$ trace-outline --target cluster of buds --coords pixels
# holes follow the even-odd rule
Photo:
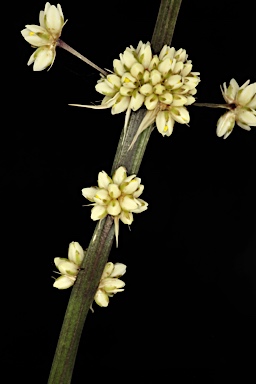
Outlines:
[[[85,252],[78,242],[70,242],[68,250],[68,258],[62,258],[58,257],[54,258],[55,265],[59,271],[60,277],[56,278],[53,287],[60,289],[66,289],[72,286],[75,282],[78,273],[80,269],[80,266],[85,256]]]
[[[125,274],[126,270],[126,265],[121,263],[117,263],[113,264],[112,262],[109,262],[105,265],[98,288],[94,297],[94,301],[101,307],[107,307],[109,303],[109,297],[113,297],[114,294],[124,291],[123,286],[124,288],[125,284],[122,280],[118,279]],[[92,312],[93,310],[91,305]]]
[[[22,35],[27,42],[30,43],[33,48],[37,48],[35,52],[31,55],[27,64],[30,65],[34,62],[33,69],[35,71],[40,71],[50,66],[52,66],[55,59],[56,53],[56,47],[64,25],[64,17],[60,3],[56,7],[48,2],[45,5],[44,11],[40,11],[39,16],[39,25],[26,25],[26,28],[21,31]]]
[[[256,126],[256,83],[249,84],[251,80],[247,80],[240,88],[235,79],[231,79],[229,86],[227,88],[226,83],[223,84],[223,88],[221,87],[222,94],[227,104],[224,107],[230,110],[220,117],[217,123],[217,130],[216,132],[218,137],[223,137],[225,139],[230,135],[236,123],[240,127],[248,131],[251,130],[250,126]]]
[[[62,258],[58,257],[54,258],[54,262],[59,272],[55,272],[61,275],[55,279],[53,286],[61,290],[69,288],[74,285],[75,282],[80,269],[80,267],[85,256],[85,252],[81,246],[78,242],[71,242],[69,245],[68,254],[68,258]],[[108,262],[105,266],[96,292],[94,298],[95,302],[102,307],[107,307],[109,303],[109,297],[112,297],[115,293],[124,291],[123,286],[124,288],[125,284],[122,280],[118,279],[125,274],[126,270],[126,265],[121,263],[116,263]],[[93,310],[91,305],[92,312]]]
[[[113,216],[115,227],[116,243],[118,247],[119,219],[125,224],[130,225],[133,221],[133,213],[139,213],[144,211],[148,208],[148,203],[138,197],[142,194],[144,187],[141,183],[141,179],[135,176],[135,174],[128,176],[125,167],[121,166],[113,173],[112,178],[104,171],[98,173],[98,186],[82,189],[82,193],[85,198],[92,202],[93,207],[91,211],[91,219],[95,221],[97,220],[101,220],[108,215]]]
[[[145,45],[141,40],[136,49],[133,46],[127,47],[123,54],[120,54],[120,60],[116,58],[113,62],[114,72],[102,77],[95,86],[96,90],[104,96],[100,106],[72,104],[70,105],[81,106],[96,109],[100,109],[111,108],[111,114],[117,114],[126,111],[124,130],[126,130],[128,123],[131,111],[136,111],[144,105],[148,110],[131,144],[132,147],[140,133],[150,125],[156,122],[157,129],[164,136],[169,136],[172,134],[175,121],[182,124],[189,124],[190,118],[186,106],[191,105],[195,100],[194,96],[197,92],[196,87],[200,81],[199,72],[192,72],[192,63],[189,59],[185,49],[176,50],[172,47],[165,45],[162,49],[159,55],[152,55],[151,45],[148,41]]]

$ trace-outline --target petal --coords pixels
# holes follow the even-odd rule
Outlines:
[[[106,96],[114,97],[113,96],[117,93],[117,90],[109,86],[107,82],[105,81],[101,81],[97,83],[95,87],[96,91]]]
[[[109,277],[101,281],[99,287],[100,289],[104,289],[107,292],[112,293],[117,293],[112,291],[116,291],[116,290],[124,287],[125,285],[125,283],[121,280],[117,278],[113,277]]]
[[[110,276],[114,269],[114,264],[111,262],[107,262],[105,266],[102,274],[101,279],[102,280]]]
[[[55,281],[53,285],[53,287],[57,288],[58,289],[66,289],[74,285],[75,279],[75,278],[62,275],[63,276],[58,277]]]
[[[138,208],[132,211],[134,213],[140,213],[148,209],[148,203],[145,201],[141,199],[135,199],[137,200],[139,204]]]
[[[123,210],[127,211],[131,211],[135,209],[137,209],[138,205],[136,201],[133,197],[129,196],[125,196],[121,199],[120,200],[120,205],[122,209]]]
[[[250,126],[256,126],[256,118],[255,114],[250,111],[246,110],[240,110],[242,111],[237,114],[237,120],[238,120],[243,123]]]
[[[82,195],[87,199],[92,202],[94,202],[94,197],[98,190],[98,188],[96,187],[91,187],[89,188],[83,188],[82,191]]]
[[[245,106],[252,100],[255,95],[256,91],[256,84],[254,83],[249,85],[237,93],[236,102],[241,105],[244,106]]]
[[[113,106],[112,105],[111,113],[112,115],[117,114],[118,114],[125,111],[129,106],[130,101],[130,97],[126,96],[128,97],[122,96],[120,95]]]
[[[69,244],[68,253],[68,259],[77,265],[80,266],[84,258],[84,251],[80,244],[77,242],[72,242]]]
[[[157,95],[153,94],[154,95],[147,96],[145,99],[144,104],[148,110],[155,110],[156,106],[157,107],[159,99]]]
[[[120,77],[115,74],[109,74],[111,75],[107,75],[107,79],[110,84],[118,90],[121,86],[121,81]]]
[[[33,67],[34,72],[35,71],[39,71],[43,70],[52,64],[54,60],[55,56],[54,51],[56,51],[52,49],[47,47],[40,47],[35,53],[35,59]]]
[[[159,111],[156,118],[156,125],[159,132],[160,133],[164,136],[166,135],[169,136],[172,134],[174,125],[174,119],[173,119],[168,111]]]
[[[134,64],[133,65],[130,70],[131,75],[135,78],[139,80],[142,78],[144,71],[144,66],[141,64],[137,62]]]
[[[136,198],[138,198],[142,193],[144,189],[144,185],[140,184],[139,188],[133,193],[133,197]]]
[[[110,276],[115,278],[116,276],[117,278],[123,276],[126,272],[126,270],[127,266],[125,264],[121,263],[116,263],[115,262],[114,267],[112,271]]]
[[[105,171],[101,171],[103,172],[99,172],[98,177],[98,185],[100,188],[104,188],[107,189],[109,184],[112,183],[112,180]]]
[[[140,184],[141,180],[141,179],[136,177],[131,180],[132,181],[126,182],[124,182],[120,187],[121,191],[126,194],[133,194],[138,188]]]
[[[91,219],[94,221],[100,220],[104,218],[107,214],[106,206],[96,205],[92,208],[91,213]]]
[[[112,177],[113,181],[116,185],[120,185],[126,178],[127,177],[126,168],[122,166],[121,166],[117,169],[116,169]]]
[[[114,216],[118,216],[120,214],[121,210],[121,208],[118,200],[116,199],[114,199],[108,204],[107,209],[108,214]]]
[[[133,221],[133,214],[131,212],[123,211],[122,211],[120,215],[120,219],[124,224],[131,225]]]
[[[28,32],[41,33],[47,33],[46,29],[41,26],[36,25],[32,24],[33,25],[28,25],[24,26],[26,27],[26,30],[30,31]],[[23,31],[25,31],[24,29]]]
[[[231,133],[234,127],[235,123],[235,115],[234,113],[229,111],[230,112],[227,112],[219,118],[217,122],[217,126],[216,133],[218,137],[221,137],[225,135],[229,132],[229,134]]]
[[[121,61],[124,66],[125,67],[129,69],[131,68],[133,64],[137,62],[136,58],[135,58],[133,53],[126,49],[123,54],[120,54]]]
[[[114,59],[113,63],[113,67],[116,74],[121,77],[126,71],[123,65],[120,60]]]
[[[137,89],[133,91],[130,101],[130,105],[128,106],[132,109],[130,110],[136,111],[142,106],[145,98],[144,94],[143,96]]]
[[[113,184],[109,184],[108,189],[109,196],[114,199],[117,199],[121,194],[121,192],[118,186],[117,185],[112,183]]]
[[[188,124],[190,120],[190,117],[188,112],[186,108],[184,107],[175,107],[170,109],[171,115],[174,120],[181,124]]]
[[[94,301],[101,307],[107,307],[109,303],[109,298],[107,294],[103,291],[99,289],[98,289],[94,297]]]
[[[79,268],[76,264],[69,260],[65,258],[61,258],[58,257],[54,258],[54,262],[61,274],[66,275],[76,276],[78,274]]]
[[[44,19],[45,25],[46,27],[49,32],[55,36],[60,36],[63,24],[64,24],[64,21],[62,16],[57,8],[53,5],[51,5],[47,10],[47,12],[45,12],[45,21]]]

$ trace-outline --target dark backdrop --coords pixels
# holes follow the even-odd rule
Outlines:
[[[109,308],[94,307],[95,312],[88,315],[81,341],[72,383],[81,384],[91,377],[96,379],[103,373],[119,380],[116,370],[127,371],[169,371],[170,382],[209,383],[229,383],[238,377],[242,383],[254,382],[256,335],[255,329],[256,311],[255,156],[256,129],[245,132],[237,126],[227,140],[216,137],[216,123],[223,110],[201,108],[190,106],[189,110],[191,118],[190,126],[175,124],[173,136],[164,138],[154,129],[138,174],[146,188],[142,196],[149,204],[148,210],[135,218],[130,230],[121,224],[119,248],[111,250],[110,261],[127,263],[126,290],[111,299]],[[10,46],[8,79],[4,80],[7,89],[4,95],[2,129],[2,170],[3,266],[3,275],[8,279],[3,287],[4,311],[7,326],[2,330],[5,360],[10,382],[46,383],[66,307],[71,290],[61,291],[53,288],[54,257],[67,257],[68,243],[76,240],[86,249],[96,224],[90,220],[90,207],[81,207],[88,202],[81,196],[81,189],[96,184],[98,171],[110,172],[125,114],[111,116],[110,111],[98,111],[69,107],[68,103],[87,104],[101,100],[94,87],[99,76],[97,72],[64,50],[57,49],[56,61],[50,71],[34,72],[26,64],[33,50],[19,34],[26,24],[38,24],[38,11],[44,8],[44,2],[27,0],[13,9],[11,21],[15,37]],[[223,102],[219,86],[234,77],[241,86],[247,79],[256,82],[255,66],[254,25],[255,6],[248,2],[183,0],[172,44],[176,49],[185,48],[193,64],[193,70],[202,73],[197,95],[198,102]],[[86,2],[61,1],[66,22],[61,39],[102,67],[112,69],[112,60],[130,44],[137,46],[140,39],[145,42],[151,39],[160,1]]]

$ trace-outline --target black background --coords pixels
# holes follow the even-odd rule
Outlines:
[[[138,175],[145,187],[142,197],[150,204],[148,210],[134,219],[130,232],[128,226],[120,225],[119,248],[111,250],[110,261],[127,263],[126,290],[112,298],[108,309],[94,306],[95,312],[88,315],[81,340],[72,383],[79,384],[104,373],[114,379],[122,379],[115,371],[142,371],[141,382],[145,382],[148,370],[168,371],[169,382],[210,383],[230,383],[236,378],[245,383],[255,382],[256,314],[255,150],[256,130],[246,132],[237,126],[227,140],[216,137],[216,123],[223,110],[190,106],[189,110],[191,119],[189,126],[176,124],[172,136],[163,138],[155,129],[152,134]],[[33,50],[19,32],[28,24],[38,24],[38,15],[45,3],[27,0],[13,10],[11,22],[15,37],[11,45],[8,87],[5,93],[3,115],[8,111],[3,127],[2,159],[3,223],[3,273],[8,279],[3,289],[4,311],[7,327],[3,330],[4,354],[10,382],[15,378],[28,383],[46,383],[71,289],[63,292],[53,288],[54,257],[67,257],[68,243],[77,241],[86,249],[96,224],[90,220],[90,207],[81,207],[88,202],[81,195],[81,188],[96,185],[98,171],[110,172],[125,114],[112,116],[109,110],[98,111],[72,107],[67,103],[88,104],[102,99],[94,88],[99,76],[97,72],[69,53],[58,48],[55,62],[50,71],[35,72],[26,64]],[[241,86],[247,79],[256,82],[254,27],[255,6],[248,2],[183,0],[172,43],[176,49],[185,48],[193,64],[193,70],[201,72],[197,98],[198,102],[223,102],[219,86],[234,77]],[[145,42],[151,39],[160,1],[102,2],[65,1],[60,2],[67,22],[61,39],[102,67],[112,69],[112,61],[131,44],[136,47],[140,39]]]

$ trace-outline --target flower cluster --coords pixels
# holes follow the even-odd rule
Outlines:
[[[25,40],[33,46],[31,47],[37,48],[35,52],[31,56],[27,64],[30,65],[34,62],[33,69],[35,71],[40,71],[52,65],[55,59],[56,53],[56,48],[58,40],[61,34],[64,24],[64,17],[60,3],[56,7],[48,2],[45,5],[44,11],[40,11],[39,16],[39,21],[40,25],[26,25],[26,28],[21,31],[21,33]]]
[[[96,90],[104,96],[100,106],[88,105],[70,104],[72,105],[98,109],[111,108],[111,114],[117,114],[126,111],[124,130],[126,130],[128,123],[131,111],[137,111],[143,104],[146,108],[147,112],[137,132],[131,145],[132,147],[140,133],[156,121],[157,130],[164,136],[169,136],[172,134],[175,121],[182,124],[188,124],[190,120],[189,114],[186,107],[195,102],[196,87],[200,81],[199,76],[199,72],[192,72],[192,64],[191,60],[187,60],[188,56],[185,49],[176,50],[172,47],[165,45],[162,49],[159,55],[152,55],[151,45],[148,41],[145,45],[141,40],[136,49],[133,46],[127,47],[123,54],[120,54],[120,60],[116,58],[113,62],[114,72],[102,77],[95,86]]]
[[[54,258],[55,265],[59,271],[60,277],[56,278],[56,279],[53,285],[55,288],[62,289],[66,289],[70,287],[74,284],[82,262],[84,258],[85,252],[78,242],[71,242],[69,245],[68,254],[68,258],[62,258],[58,257]]]
[[[125,167],[121,166],[113,173],[112,179],[105,171],[99,172],[98,177],[98,187],[82,188],[82,193],[85,198],[92,202],[93,207],[91,211],[91,219],[95,221],[97,220],[101,220],[108,215],[110,215],[114,218],[116,242],[118,247],[119,219],[125,224],[130,225],[133,221],[133,213],[139,213],[144,211],[148,208],[148,203],[138,197],[142,194],[144,187],[141,183],[141,179],[135,176],[135,174],[128,176],[127,175]]]
[[[126,265],[121,263],[116,263],[114,264],[111,262],[106,263],[106,264],[103,272],[101,278],[98,288],[94,297],[95,302],[102,307],[107,307],[109,303],[109,297],[113,297],[115,293],[124,291],[123,286],[124,288],[125,284],[122,280],[118,279],[125,274],[126,270]],[[91,305],[92,312],[93,310]]]
[[[256,83],[249,84],[251,80],[247,80],[240,88],[235,79],[231,79],[229,86],[227,88],[226,83],[223,84],[223,88],[221,87],[222,94],[227,104],[226,108],[230,110],[220,117],[217,123],[217,128],[216,132],[218,137],[222,137],[223,136],[225,140],[231,133],[236,123],[240,127],[248,131],[251,130],[250,126],[256,126]]]

